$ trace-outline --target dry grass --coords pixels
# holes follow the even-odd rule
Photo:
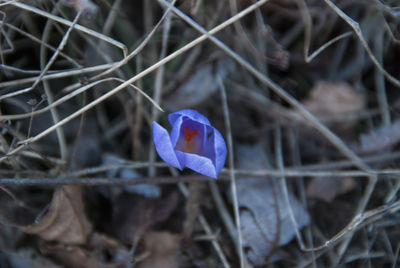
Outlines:
[[[283,1],[261,0],[257,2],[228,0],[219,2],[205,1],[135,1],[41,1],[27,2],[2,0],[0,4],[0,103],[1,190],[14,194],[6,188],[71,184],[95,185],[170,184],[178,187],[185,197],[190,195],[186,185],[191,181],[207,182],[205,177],[181,175],[166,165],[158,162],[151,138],[151,121],[164,121],[171,108],[185,103],[174,103],[174,95],[187,94],[179,89],[195,73],[204,66],[213,66],[215,90],[204,99],[187,99],[200,111],[206,113],[226,137],[229,150],[229,160],[217,183],[210,181],[210,190],[201,202],[214,201],[217,207],[199,213],[198,220],[215,251],[213,263],[227,267],[252,267],[243,245],[236,181],[250,177],[277,179],[284,195],[297,242],[282,248],[284,255],[276,261],[283,266],[335,266],[345,264],[397,267],[400,250],[398,232],[400,201],[396,200],[400,190],[397,141],[371,155],[356,149],[361,133],[372,132],[382,126],[390,127],[398,120],[399,86],[397,61],[398,51],[397,29],[399,7],[379,0],[369,1],[291,0]],[[346,81],[366,98],[366,106],[356,114],[345,114],[332,121],[323,120],[320,114],[313,114],[304,103],[312,88],[319,80]],[[358,187],[349,194],[339,195],[329,203],[310,198],[305,191],[311,178],[354,178]],[[236,168],[234,149],[241,144],[259,144],[268,153],[273,167]],[[290,204],[289,192],[295,192],[312,217],[310,225],[300,231]],[[123,168],[134,169],[142,175],[138,180],[116,179],[105,176],[106,172]],[[235,70],[224,76],[217,71],[217,61],[227,58],[231,60]],[[118,155],[125,163],[108,164],[101,160],[107,152]],[[339,215],[335,223],[329,224],[330,210]],[[217,237],[215,229],[221,229],[223,239]],[[212,212],[221,217],[217,220],[211,217]],[[225,186],[226,181],[230,182],[229,191]],[[233,202],[226,202],[229,195]]]

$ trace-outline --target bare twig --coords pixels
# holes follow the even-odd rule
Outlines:
[[[29,144],[38,140],[42,138],[50,133],[60,126],[65,124],[72,120],[81,114],[85,112],[107,99],[148,74],[157,69],[161,66],[165,64],[179,55],[192,48],[203,41],[206,40],[209,33],[206,33],[199,37],[194,40],[178,50],[149,67],[140,73],[131,78],[115,88],[109,91],[105,94],[99,97],[88,104],[62,120],[57,124],[50,127],[41,133],[36,136],[26,140],[21,143],[25,144]],[[221,30],[226,27],[230,24],[246,15],[266,2],[268,0],[262,0],[245,9],[240,12],[233,17],[225,21],[221,24],[210,31],[211,35]],[[4,161],[8,157],[22,150],[25,145],[22,145],[12,150],[7,156],[0,158],[0,162]],[[5,118],[0,117],[1,120]]]
[[[377,69],[375,69],[374,77],[377,96],[380,111],[383,125],[388,126],[391,124],[391,120],[389,106],[387,98],[385,80],[383,74]],[[374,44],[374,50],[377,60],[381,64],[383,64],[384,42],[384,31],[378,27],[377,32],[373,40]],[[379,24],[383,24],[383,18],[380,17],[378,20]]]
[[[25,178],[21,179],[15,178],[0,178],[0,186],[45,186],[70,185],[80,185],[91,186],[108,185],[112,186],[123,185],[150,184],[175,184],[181,182],[203,181],[205,182],[210,180],[210,178],[204,176],[198,175],[192,176],[166,177],[140,178],[136,179],[116,178],[106,178],[102,177],[92,178]]]
[[[221,247],[216,239],[211,239],[211,242],[219,257],[224,267],[227,268],[231,267],[228,262],[225,256]],[[211,236],[215,236],[214,235],[210,226],[206,219],[202,213],[199,213],[198,218],[201,224],[207,235]],[[182,183],[178,183],[179,188],[186,198],[188,198],[189,192],[186,186]],[[181,176],[178,177],[181,178]]]
[[[107,36],[97,32],[79,24],[76,24],[74,27],[75,29],[104,41],[117,47],[121,49],[123,53],[124,57],[126,57],[127,53],[127,49],[125,45]],[[19,2],[14,2],[10,3],[12,5],[21,9],[26,10],[39,15],[60,23],[66,25],[66,26],[71,27],[71,22],[63,18],[50,14],[49,13],[29,5]]]
[[[289,215],[292,224],[296,235],[297,240],[301,249],[304,250],[306,247],[303,241],[303,239],[300,233],[298,225],[294,215],[293,210],[291,206],[285,177],[281,176],[279,179],[280,187],[283,194],[286,205]],[[276,164],[279,170],[283,171],[284,169],[282,150],[281,131],[279,126],[277,126],[275,132],[275,140],[274,145],[275,143]]]
[[[324,50],[331,45],[340,40],[350,36],[354,33],[351,32],[347,32],[336,37],[325,43],[321,47],[316,50],[310,55],[309,56],[310,45],[311,47],[312,25],[312,19],[310,14],[306,3],[305,0],[297,0],[297,3],[301,12],[303,20],[305,25],[304,48],[304,57],[306,62],[308,63],[310,62],[316,57]]]
[[[361,29],[359,23],[358,23],[351,18],[339,8],[330,0],[324,0],[327,5],[332,8],[332,10],[346,22],[353,30],[356,35],[359,39],[366,52],[373,63],[378,70],[383,73],[383,74],[388,80],[390,82],[397,87],[400,87],[400,81],[396,78],[387,72],[384,68],[379,62],[374,55],[368,45],[364,37]]]
[[[172,11],[209,39],[220,48],[223,50],[243,67],[256,77],[263,83],[273,89],[275,93],[297,109],[305,118],[311,122],[314,127],[318,130],[333,144],[345,155],[350,159],[352,159],[357,166],[361,169],[368,171],[369,167],[365,165],[361,159],[345,145],[343,141],[339,138],[323,124],[301,104],[298,100],[294,98],[278,85],[269,78],[260,72],[250,64],[243,58],[233,51],[221,41],[214,37],[212,31],[208,32],[193,20],[178,9],[172,6],[167,1],[162,1],[163,5],[171,7]],[[260,1],[256,3],[262,2]]]
[[[172,13],[168,12],[164,24],[162,40],[162,44],[160,53],[159,60],[161,60],[166,57],[167,51],[168,42],[171,26],[171,14]],[[156,72],[155,83],[155,89],[153,94],[153,98],[156,103],[160,104],[164,78],[164,71],[165,69],[163,64]],[[155,169],[152,164],[154,163],[156,158],[155,149],[154,145],[150,142],[149,153],[149,160],[150,164],[148,174],[150,177],[155,175]],[[160,112],[152,106],[151,122],[156,121]],[[173,0],[171,4],[174,5],[177,0]]]
[[[330,239],[323,244],[312,249],[306,249],[307,251],[312,250],[319,250],[330,247],[337,243],[347,236],[354,234],[355,231],[381,218],[388,213],[394,213],[400,209],[400,201],[398,201],[378,207],[374,209],[358,214],[351,220],[349,224],[338,233]]]
[[[66,32],[63,37],[57,49],[53,54],[49,61],[45,64],[46,58],[46,50],[45,46],[41,45],[40,52],[40,63],[42,71],[39,77],[31,87],[33,90],[37,84],[41,81],[41,79],[51,67],[58,56],[60,51],[63,49],[68,40],[71,33],[78,21],[82,11],[78,11],[71,25]],[[61,127],[56,129],[57,136],[62,160],[66,160],[67,156],[67,148],[66,141],[63,129]],[[53,22],[51,20],[47,20],[43,33],[42,40],[41,44],[48,43]],[[54,98],[49,85],[47,81],[42,81],[47,101],[51,105],[53,102]],[[59,116],[57,111],[53,106],[50,110],[54,125],[57,124],[59,120]],[[54,8],[53,13],[57,12],[60,2],[58,2]]]
[[[237,248],[238,253],[240,262],[240,267],[244,268],[245,266],[243,247],[243,241],[241,231],[240,215],[238,197],[237,195],[236,182],[234,170],[234,160],[233,143],[231,131],[231,128],[229,112],[227,100],[225,88],[222,81],[221,77],[218,77],[218,81],[221,93],[222,104],[225,124],[225,126],[227,133],[227,137],[229,160],[229,173],[234,210],[235,220],[238,238]]]

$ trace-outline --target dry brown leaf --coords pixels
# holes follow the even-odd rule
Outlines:
[[[170,232],[148,232],[143,239],[144,250],[149,252],[149,256],[137,265],[138,268],[174,268],[178,267],[178,265],[175,256],[176,251],[179,249],[181,239],[179,235],[168,233]]]
[[[101,267],[99,261],[94,258],[90,257],[88,253],[83,249],[79,247],[75,246],[71,246],[62,244],[57,244],[46,242],[40,244],[40,250],[42,254],[50,256],[67,267],[82,268],[94,268]]]
[[[309,97],[302,102],[311,112],[322,120],[354,113],[360,112],[366,106],[366,100],[364,95],[355,91],[347,82],[329,82],[319,81],[314,86]]]
[[[240,217],[242,225],[242,231],[244,247],[249,248],[248,255],[249,259],[256,265],[264,265],[266,257],[270,255],[275,247],[284,245],[291,241],[295,235],[295,231],[293,227],[283,194],[276,180],[272,179],[268,179],[252,178],[248,178],[237,181],[237,194],[240,207],[248,209],[242,211]],[[260,169],[271,168],[270,162],[261,145],[255,146],[244,146],[242,145],[237,147],[238,163],[238,168],[247,169]],[[289,192],[289,199],[298,227],[301,228],[309,224],[310,218],[308,213],[291,192]]]
[[[89,247],[99,249],[108,249],[117,248],[126,249],[124,245],[123,245],[117,240],[111,237],[101,233],[95,232],[91,234],[90,239],[88,243]]]
[[[178,196],[176,192],[172,192],[171,194],[163,198],[148,198],[133,194],[121,194],[116,200],[113,205],[113,225],[117,235],[122,241],[131,244],[137,243],[145,232],[152,226],[167,219],[176,206],[178,201]]]
[[[92,227],[85,214],[82,198],[82,188],[79,186],[63,186],[54,193],[49,209],[45,215],[40,219],[38,223],[20,227],[23,232],[39,235],[41,237],[45,240],[52,241],[56,241],[67,244],[86,244],[88,235],[91,231]]]
[[[95,232],[90,235],[90,239],[86,247],[91,249],[90,256],[102,262],[102,268],[110,267],[131,267],[130,265],[134,260],[131,253],[130,248],[127,247],[119,241],[114,238],[107,235]],[[107,263],[103,262],[107,261]]]
[[[338,178],[318,177],[314,177],[310,183],[307,187],[307,196],[312,198],[316,198],[328,202],[332,202],[337,195],[343,194],[348,192],[354,189],[357,185],[353,178]]]

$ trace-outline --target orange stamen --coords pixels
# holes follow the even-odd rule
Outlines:
[[[189,142],[193,139],[192,138],[198,135],[198,131],[196,130],[190,131],[188,126],[185,126],[184,129],[185,136],[184,139],[188,142]]]

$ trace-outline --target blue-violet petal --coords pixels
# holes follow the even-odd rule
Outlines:
[[[184,109],[171,114],[168,117],[171,125],[173,126],[175,123],[176,119],[183,116],[187,117],[192,120],[200,123],[203,124],[211,126],[211,125],[208,119],[204,116],[195,110],[189,109]]]
[[[215,167],[211,160],[205,157],[194,154],[187,153],[179,151],[176,151],[176,155],[182,165],[191,169],[203,175],[208,176],[213,178],[217,178],[217,175]]]
[[[176,155],[170,139],[169,133],[162,127],[157,123],[153,121],[153,133],[154,143],[157,151],[160,157],[166,162],[172,166],[173,166],[181,170],[182,170],[183,166],[180,164]]]
[[[214,132],[214,148],[216,157],[215,162],[215,167],[217,175],[220,172],[224,165],[226,160],[227,152],[227,147],[223,137],[219,131],[217,129],[213,128]]]

